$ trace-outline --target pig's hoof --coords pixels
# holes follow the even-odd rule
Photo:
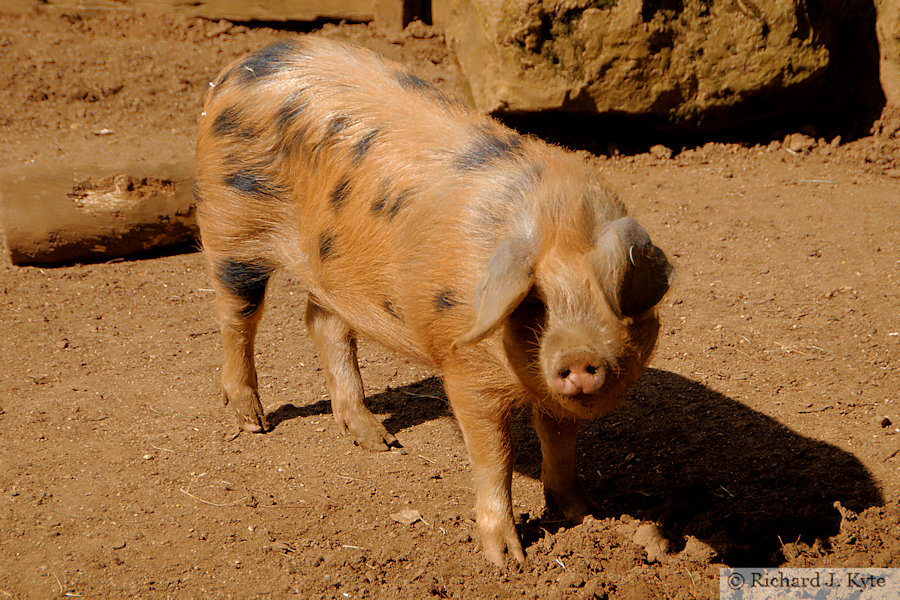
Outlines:
[[[226,391],[224,399],[226,404],[231,404],[240,431],[255,433],[261,433],[272,429],[265,415],[263,408],[255,391],[249,388],[244,388],[237,390],[230,394]]]
[[[266,418],[264,416],[259,419],[252,421],[243,420],[239,424],[241,430],[252,433],[263,433],[269,430],[270,426]]]
[[[504,554],[506,550],[517,562],[521,564],[525,562],[525,556],[519,538],[511,521],[506,526],[491,532],[482,531],[482,543],[486,558],[495,565],[502,568],[505,563],[505,558]]]
[[[345,432],[351,436],[356,444],[367,451],[376,452],[388,451],[392,447],[400,447],[398,440],[386,430],[382,423],[373,414],[370,413],[358,416],[354,419],[349,419],[340,424]]]
[[[561,512],[564,517],[571,523],[580,524],[588,517],[593,515],[595,508],[588,498],[578,491],[565,494],[546,494],[545,497],[547,504],[548,510]]]
[[[242,431],[253,433],[263,433],[271,429],[270,425],[260,405],[259,411],[252,408],[246,412],[237,412],[236,417],[239,429]]]

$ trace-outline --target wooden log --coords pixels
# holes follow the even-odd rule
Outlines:
[[[375,24],[382,33],[389,37],[398,36],[406,26],[413,18],[422,14],[422,0],[374,0],[374,16]]]
[[[109,167],[33,166],[8,168],[0,172],[0,221],[11,263],[18,265],[45,265],[80,262],[92,262],[195,243],[198,234],[192,190],[193,164],[181,165],[129,165]]]
[[[236,21],[313,21],[319,19],[345,19],[350,21],[367,22],[374,18],[373,0],[156,0],[131,0],[124,2],[117,0],[1,0],[0,13],[13,14],[24,14],[35,10],[81,14],[93,14],[110,11],[121,11],[138,12],[159,11],[190,17],[201,17],[214,20],[225,19]],[[398,4],[404,0],[395,0]]]

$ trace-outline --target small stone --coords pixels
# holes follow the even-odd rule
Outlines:
[[[669,160],[672,156],[672,150],[666,146],[661,144],[658,144],[653,146],[649,149],[649,153],[655,158],[659,160]]]
[[[288,543],[280,541],[275,541],[268,547],[271,551],[280,552],[287,554],[296,552],[296,549]]]
[[[587,582],[582,590],[582,597],[586,599],[590,599],[602,597],[603,580],[599,577],[594,577]]]
[[[155,457],[151,454],[146,454],[141,457],[145,460],[151,460]]]
[[[661,530],[657,525],[650,523],[644,523],[638,528],[633,537],[633,541],[644,548],[649,562],[659,562],[665,555],[668,549],[669,542],[664,536]]]
[[[56,343],[56,348],[59,349],[64,349],[68,348],[69,344],[68,340],[64,339],[60,340]]]
[[[648,598],[653,598],[657,596],[653,589],[644,580],[638,580],[633,582],[625,588],[624,597],[627,600],[645,600]]]
[[[683,557],[702,562],[707,562],[717,555],[717,551],[709,545],[693,536],[688,536],[685,546],[680,554]]]
[[[419,521],[425,522],[420,512],[414,509],[405,509],[401,511],[390,515],[391,519],[405,525],[411,525]]]
[[[786,147],[791,151],[795,153],[805,153],[812,149],[816,144],[815,140],[811,137],[800,133],[795,133],[788,136],[786,140]]]
[[[888,427],[892,425],[892,422],[890,418],[886,416],[884,416],[880,419],[879,423],[882,428],[884,428]]]
[[[562,573],[557,580],[561,588],[575,588],[582,587],[585,582],[584,577],[578,573],[573,573]]]

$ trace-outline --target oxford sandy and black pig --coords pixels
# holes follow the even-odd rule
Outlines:
[[[258,395],[253,346],[269,278],[285,268],[309,290],[306,323],[324,368],[336,423],[366,450],[385,450],[398,442],[364,405],[364,390],[357,363],[356,337],[363,336],[437,367],[465,441],[475,480],[477,524],[487,558],[502,565],[506,550],[519,562],[525,557],[512,520],[511,481],[514,457],[510,433],[510,415],[517,406],[530,405],[543,453],[542,476],[546,497],[577,523],[590,513],[576,478],[575,440],[579,422],[614,410],[649,359],[658,335],[657,303],[668,289],[671,266],[607,185],[579,159],[541,141],[518,134],[460,104],[400,66],[363,49],[334,41],[308,37],[274,44],[226,68],[211,85],[200,123],[195,191],[204,251],[212,271],[224,347],[223,390],[244,431],[263,431],[270,428]]]

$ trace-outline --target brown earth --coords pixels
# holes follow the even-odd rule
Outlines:
[[[763,145],[710,143],[671,153],[664,147],[630,155],[581,152],[600,167],[678,267],[678,283],[662,303],[663,334],[654,360],[621,412],[587,425],[580,438],[580,473],[598,508],[597,519],[571,528],[543,509],[538,445],[524,417],[516,421],[518,460],[513,488],[529,563],[499,570],[485,562],[474,539],[472,485],[463,445],[434,372],[363,342],[360,356],[371,405],[405,449],[370,455],[336,434],[315,352],[302,326],[303,294],[288,275],[276,280],[258,341],[261,391],[275,429],[270,434],[237,436],[218,390],[219,345],[207,278],[198,253],[53,268],[0,267],[0,590],[0,598],[717,598],[718,568],[725,565],[900,566],[900,411],[898,277],[900,273],[900,154],[896,120],[885,118],[871,136],[844,145],[800,137]],[[0,162],[6,165],[119,160],[164,161],[189,158],[201,96],[213,74],[227,61],[273,39],[302,33],[159,17],[84,17],[0,18]],[[441,39],[422,26],[392,44],[365,25],[328,26],[320,34],[351,38],[402,62],[452,95],[463,96],[464,84]],[[652,562],[633,535],[642,523],[658,523],[670,548]],[[557,140],[580,139],[587,149],[627,146],[627,138],[614,140],[557,129]],[[422,518],[408,525],[391,518],[404,509],[418,510]]]

